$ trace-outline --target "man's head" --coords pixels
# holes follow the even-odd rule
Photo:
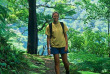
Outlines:
[[[57,22],[59,17],[59,13],[57,12],[53,12],[52,17],[54,20],[55,21]]]

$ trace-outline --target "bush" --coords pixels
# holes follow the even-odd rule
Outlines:
[[[12,44],[8,44],[6,39],[4,38],[6,37],[0,37],[0,74],[3,74],[7,73],[5,74],[10,73],[8,74],[13,73],[18,73],[22,68],[24,71],[23,67],[24,69],[24,66],[28,66],[27,61],[28,63],[28,60],[24,58],[23,53],[25,52],[20,50],[19,50],[15,48]]]
[[[22,69],[22,67],[27,65],[27,62],[26,64],[27,60],[23,57],[23,53],[25,52],[14,49],[13,50],[9,48],[11,47],[8,46],[4,47],[3,45],[0,50],[0,59],[1,57],[0,61],[0,65],[1,73],[7,72],[11,73],[20,71],[17,69]]]
[[[76,72],[81,71],[89,71],[99,73],[109,74],[110,72],[110,65],[109,61],[110,63],[110,58],[108,58],[98,57],[97,55],[83,52],[80,52],[76,53],[70,53],[69,55],[69,59],[70,63],[74,64],[70,66],[70,69],[73,71],[78,71]]]

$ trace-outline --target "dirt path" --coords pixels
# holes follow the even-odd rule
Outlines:
[[[30,58],[27,59],[31,59],[30,60],[33,64],[37,66],[41,66],[42,65],[46,67],[38,68],[38,71],[37,69],[33,69],[34,72],[36,72],[36,74],[56,74],[55,71],[54,67],[55,67],[54,63],[54,59],[53,56],[44,56],[34,55],[30,55]],[[60,58],[60,74],[67,74],[65,73],[65,69],[63,65],[63,63],[61,66],[62,60]],[[40,61],[41,58],[41,63],[39,60],[38,62],[36,58],[36,60],[32,59],[36,57],[37,58],[38,57]],[[40,73],[43,71],[45,70],[45,72],[44,73]],[[42,64],[43,61],[44,64]],[[46,69],[47,68],[49,69]]]
[[[49,68],[50,69],[46,71],[46,74],[56,74],[55,72],[54,65],[55,67],[54,62],[54,61],[53,57],[49,58],[43,58],[45,61],[45,66]],[[61,66],[61,64],[60,65],[60,74],[65,74],[65,70],[64,66]],[[62,61],[59,62],[61,63]]]

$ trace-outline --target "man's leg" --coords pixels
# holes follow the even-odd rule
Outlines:
[[[67,57],[67,53],[63,54],[61,54],[62,60],[64,64],[65,70],[66,68],[66,74],[69,74],[69,63]]]
[[[54,56],[55,68],[56,74],[60,74],[60,65],[59,54],[53,54]]]

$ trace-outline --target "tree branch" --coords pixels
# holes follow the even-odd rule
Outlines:
[[[51,21],[52,21],[52,19],[50,20],[46,20],[46,21],[42,26],[40,29],[37,30],[40,31],[45,27],[45,24],[50,22]]]
[[[51,7],[47,5],[36,5],[36,8],[43,7],[51,8],[55,8],[56,7]]]
[[[82,18],[76,19],[78,18],[60,18],[62,19],[66,19],[77,20],[86,20]]]

